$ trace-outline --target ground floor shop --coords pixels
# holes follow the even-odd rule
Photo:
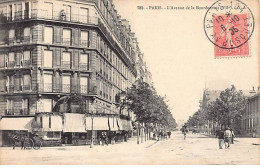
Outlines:
[[[14,117],[2,118],[0,121],[0,140],[1,146],[7,146],[11,145],[10,137],[8,135],[12,134],[16,134],[20,136],[37,136],[41,138],[43,142],[43,146],[73,145],[86,145],[91,144],[92,138],[95,145],[101,145],[120,142],[125,141],[131,136],[132,128],[132,124],[130,120],[120,119],[120,117],[114,116],[90,116],[85,114],[71,113],[41,113],[36,115],[33,117]]]

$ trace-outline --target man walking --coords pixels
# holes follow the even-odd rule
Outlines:
[[[217,138],[218,136],[219,149],[222,149],[224,142],[224,131],[222,128],[220,131],[219,129],[216,133]]]
[[[227,127],[226,131],[224,132],[225,142],[224,140],[225,144],[225,148],[228,149],[230,146],[230,142],[232,134],[229,127]]]

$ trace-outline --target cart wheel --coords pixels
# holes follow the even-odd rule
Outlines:
[[[32,139],[28,138],[26,138],[24,142],[24,145],[25,149],[31,149],[34,145],[34,143]]]
[[[41,149],[39,148],[42,146],[42,142],[37,142],[39,143],[35,143],[33,147],[35,150]]]

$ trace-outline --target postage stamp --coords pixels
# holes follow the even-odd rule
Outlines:
[[[204,20],[204,30],[209,40],[215,45],[214,50],[215,58],[232,57],[242,57],[249,56],[250,52],[250,47],[249,40],[253,33],[254,29],[254,19],[253,15],[251,11],[247,6],[247,5],[242,2],[238,0],[219,0],[210,7],[206,13]]]

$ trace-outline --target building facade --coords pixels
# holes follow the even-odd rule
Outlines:
[[[74,139],[85,144],[89,142],[93,132],[96,144],[102,131],[113,134],[130,131],[133,114],[117,106],[115,99],[116,95],[134,83],[137,77],[137,72],[135,64],[139,48],[128,21],[121,18],[111,0],[72,0],[68,1],[62,0],[1,0],[0,5],[0,113],[1,117],[0,124],[0,145],[8,145],[7,134],[11,132],[25,133],[34,132],[40,133],[45,141],[55,141],[59,143],[72,144]]]
[[[257,135],[259,138],[260,130],[260,124],[259,120],[260,114],[260,93],[258,89],[258,93],[255,92],[254,94],[249,97],[248,96],[248,101],[246,106],[246,110],[242,115],[241,124],[242,132],[244,135],[248,135],[256,137]]]

